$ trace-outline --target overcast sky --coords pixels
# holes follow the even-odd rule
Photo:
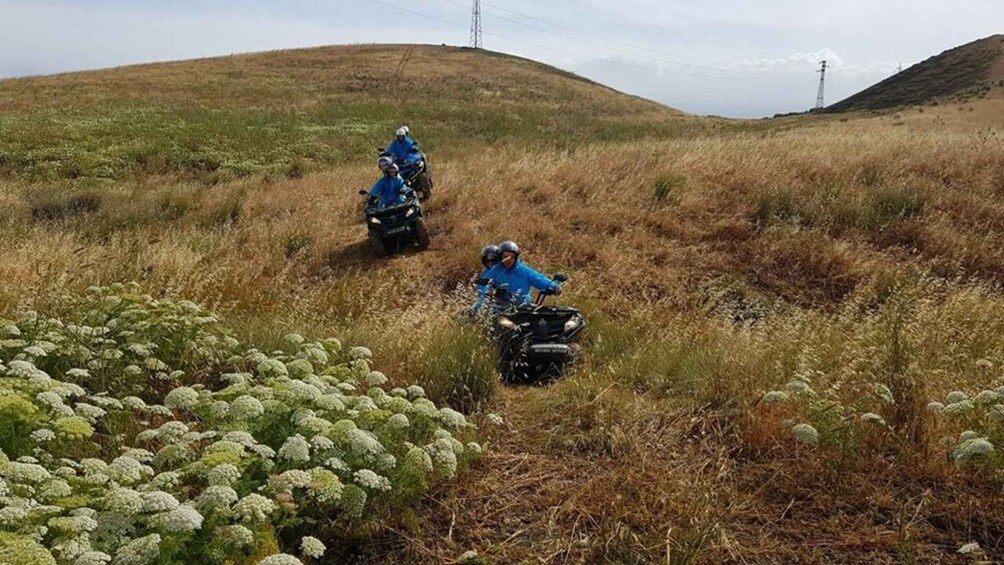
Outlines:
[[[827,59],[827,102],[834,102],[894,73],[900,63],[907,66],[959,44],[1004,31],[1004,0],[693,0],[482,0],[485,48],[544,61],[629,92],[696,113],[754,117],[807,109],[815,103],[818,60]],[[0,0],[0,77],[32,75],[145,62],[314,45],[378,42],[467,45],[472,0],[25,0]]]

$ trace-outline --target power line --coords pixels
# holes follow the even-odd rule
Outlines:
[[[658,25],[651,21],[628,17],[624,12],[614,12],[591,6],[589,12],[603,14],[623,21],[672,34],[684,37],[689,37],[698,41],[721,48],[743,57],[749,56],[749,52],[744,49],[739,49],[729,45],[700,37],[694,34],[663,26]],[[581,0],[557,0],[575,7],[577,9],[583,8],[580,4]],[[661,13],[666,13],[665,6],[660,6]]]
[[[470,39],[470,47],[477,49],[481,49],[483,46],[481,8],[481,0],[473,0]]]
[[[815,109],[818,110],[823,109],[825,105],[824,100],[825,78],[825,74],[827,66],[826,59],[821,62],[821,67],[819,71],[816,71],[820,74],[820,78]]]
[[[600,62],[606,64],[628,68],[640,69],[649,73],[655,71],[680,76],[689,76],[693,77],[732,80],[754,79],[759,77],[734,77],[706,75],[661,69],[631,63],[586,55],[579,53],[560,49],[492,32],[484,32],[485,35],[550,51],[574,57]],[[448,20],[380,0],[369,0],[370,2],[456,27],[468,29],[467,25]]]
[[[554,36],[608,50],[669,65],[680,65],[693,68],[723,73],[739,73],[734,77],[718,76],[691,73],[690,76],[709,78],[727,79],[731,78],[756,80],[765,77],[783,75],[776,73],[757,73],[744,76],[740,76],[739,70],[708,66],[656,58],[637,54],[623,49],[602,44],[546,29],[517,20],[496,14],[488,14],[495,18]],[[627,46],[633,49],[650,51],[663,54],[663,52],[653,50],[603,38],[599,36],[542,20],[490,4],[485,1],[486,5],[535,21],[607,42]],[[466,6],[456,0],[441,0],[441,1],[462,7]],[[680,57],[675,55],[669,55],[675,57]]]
[[[718,60],[706,59],[692,56],[687,57],[664,51],[652,49],[650,48],[607,38],[594,34],[575,29],[564,25],[551,22],[542,19],[517,12],[489,2],[485,2],[486,5],[498,10],[533,21],[603,41],[632,49],[656,54],[671,58],[707,62],[707,63],[728,65],[730,62]],[[701,68],[713,70],[726,70],[719,67],[711,67],[696,65],[685,63],[678,63],[697,68]],[[737,71],[741,69],[726,69],[729,71]]]

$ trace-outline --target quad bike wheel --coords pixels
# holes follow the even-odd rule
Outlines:
[[[431,176],[427,170],[418,175],[415,181],[415,190],[419,197],[420,201],[426,201],[431,195],[431,191],[433,187],[433,184]]]
[[[421,250],[427,249],[430,243],[430,239],[424,218],[419,218],[416,220],[415,227],[418,246]]]
[[[370,246],[376,256],[381,257],[385,256],[387,253],[387,249],[381,237],[377,233],[370,231],[368,235]]]

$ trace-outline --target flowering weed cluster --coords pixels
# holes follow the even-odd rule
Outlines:
[[[463,464],[480,455],[481,447],[468,439],[474,428],[461,413],[435,406],[418,386],[384,390],[385,376],[370,369],[369,350],[360,346],[345,350],[336,338],[312,343],[297,335],[287,336],[284,350],[268,352],[242,348],[213,315],[190,303],[159,300],[140,294],[135,284],[90,289],[71,321],[26,312],[17,320],[0,323],[0,449],[0,559],[4,563],[133,564],[177,562],[224,563],[267,557],[263,562],[290,563],[323,557],[325,540],[363,522],[374,522],[416,499],[433,481],[452,477]]]

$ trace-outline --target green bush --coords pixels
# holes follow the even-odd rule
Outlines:
[[[414,505],[434,482],[449,478],[481,453],[480,445],[466,441],[475,427],[460,413],[434,405],[417,385],[385,391],[386,376],[370,369],[370,351],[363,347],[344,348],[336,338],[313,343],[296,334],[286,336],[282,349],[267,353],[241,347],[213,315],[190,302],[152,299],[133,284],[91,289],[59,319],[24,311],[16,321],[0,322],[0,446],[0,508],[0,557],[6,563],[106,563],[111,559],[125,563],[236,563],[283,552],[321,559],[325,542],[373,527]],[[195,379],[200,367],[212,367],[211,373]]]
[[[664,202],[676,192],[684,183],[683,177],[675,176],[661,177],[657,178],[654,183],[654,199],[658,202]]]

